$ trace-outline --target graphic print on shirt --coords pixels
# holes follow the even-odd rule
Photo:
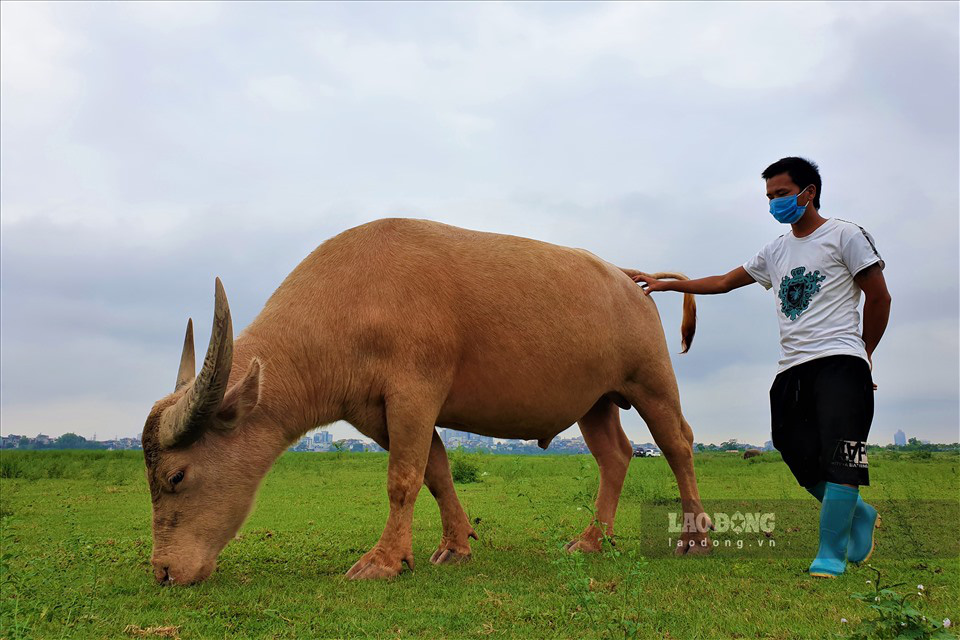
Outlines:
[[[808,274],[804,266],[793,268],[788,276],[784,276],[780,284],[779,295],[782,313],[792,320],[796,320],[809,306],[813,298],[821,289],[820,283],[827,278],[820,274],[820,270],[816,270]]]

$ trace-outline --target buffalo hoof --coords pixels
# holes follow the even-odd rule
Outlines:
[[[460,564],[471,560],[472,556],[471,552],[462,553],[450,548],[441,547],[437,549],[431,557],[430,562],[434,564]]]
[[[564,547],[565,550],[572,553],[577,551],[587,553],[596,553],[601,551],[601,544],[599,541],[593,542],[589,540],[581,538],[577,538],[567,543]]]
[[[434,564],[459,564],[470,560],[472,556],[468,538],[478,539],[476,532],[468,525],[466,535],[462,537],[458,535],[454,536],[450,536],[444,535],[438,548],[430,558],[430,562]]]
[[[674,554],[678,556],[689,556],[710,554],[712,546],[708,538],[703,538],[698,540],[691,539],[687,540],[683,540],[683,545],[678,545],[675,549]]]
[[[403,570],[402,562],[407,562],[408,566],[413,569],[412,557],[404,560],[391,561],[385,553],[375,548],[360,558],[345,575],[349,580],[389,579],[398,576]]]

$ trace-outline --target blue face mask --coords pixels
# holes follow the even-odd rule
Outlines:
[[[770,200],[770,212],[777,221],[786,224],[792,224],[798,221],[804,214],[807,205],[802,206],[798,206],[797,202],[799,194],[794,195],[775,198]]]

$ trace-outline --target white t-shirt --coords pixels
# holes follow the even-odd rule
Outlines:
[[[832,355],[848,354],[868,360],[860,328],[859,304],[861,291],[853,277],[866,267],[879,263],[881,270],[884,265],[871,236],[857,224],[835,219],[829,219],[810,235],[800,238],[795,237],[792,231],[767,244],[756,256],[743,265],[748,274],[767,289],[775,286],[777,315],[779,320],[781,355],[778,373],[803,362]]]

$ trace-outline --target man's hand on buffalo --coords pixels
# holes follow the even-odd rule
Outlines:
[[[640,284],[644,292],[648,295],[653,291],[661,291],[665,290],[664,283],[663,281],[641,274],[637,274],[632,277],[633,281]]]

